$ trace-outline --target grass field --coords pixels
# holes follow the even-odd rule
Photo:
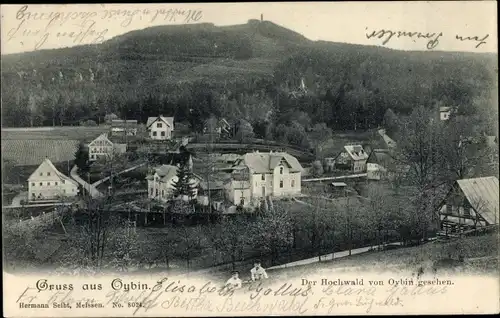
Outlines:
[[[74,126],[52,127],[37,127],[15,128],[5,128],[1,130],[2,148],[3,159],[10,161],[17,165],[28,166],[34,165],[38,166],[45,158],[49,158],[53,163],[62,162],[66,162],[74,160],[74,156],[80,141],[89,141],[95,138],[100,134],[109,130],[109,126],[103,126],[93,127]]]
[[[371,272],[386,273],[411,272],[415,273],[419,271],[434,273],[474,273],[499,275],[498,261],[498,232],[475,237],[467,237],[446,242],[435,241],[420,246],[401,248],[391,250],[370,252],[349,256],[344,258],[282,269],[276,269],[268,271],[271,281],[280,281],[313,276],[320,273],[328,274],[347,272],[366,273]],[[209,275],[218,280],[227,279],[227,271],[214,270]],[[459,254],[466,259],[462,262],[458,262]],[[247,272],[247,268],[240,268],[240,272]]]
[[[51,127],[33,127],[11,128],[2,128],[1,133],[1,140],[40,140],[57,139],[78,140],[91,139],[95,138],[100,134],[109,131],[109,125],[102,125],[100,126],[91,127],[81,126],[73,126]]]
[[[43,160],[47,158],[54,163],[73,161],[79,142],[78,140],[52,139],[8,139],[6,140],[2,140],[2,152],[3,160],[12,161],[15,165],[28,166],[37,166],[42,163]]]

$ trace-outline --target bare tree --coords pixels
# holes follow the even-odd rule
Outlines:
[[[279,255],[280,251],[289,246],[292,241],[291,228],[291,223],[289,215],[285,212],[283,208],[274,204],[268,212],[258,219],[254,227],[252,235],[255,235],[256,240],[261,248],[261,252],[271,255],[271,262],[274,263]]]
[[[220,231],[221,229],[221,247],[224,254],[229,257],[233,270],[235,269],[237,260],[241,259],[243,250],[247,243],[251,241],[252,239],[250,228],[249,224],[243,220],[239,219],[237,215],[235,218],[224,218],[222,221]]]
[[[383,184],[374,184],[368,188],[367,213],[369,220],[367,223],[369,229],[374,232],[374,236],[376,240],[378,247],[383,247],[385,241],[383,233],[395,228],[395,209],[398,203],[392,195],[391,195]]]
[[[413,189],[412,195],[414,208],[411,220],[413,230],[417,232],[420,237],[425,239],[426,234],[432,219],[433,210],[436,199],[436,189],[446,183],[442,175],[442,161],[443,156],[442,141],[443,136],[439,127],[440,123],[429,117],[428,112],[424,107],[420,106],[413,111],[411,115],[403,124],[400,130],[401,139],[398,143],[398,149],[394,157],[398,165],[406,166],[409,168],[405,176],[408,183]]]
[[[200,226],[196,226],[190,227],[183,224],[178,227],[177,233],[180,240],[179,246],[178,253],[186,262],[187,269],[190,270],[192,266],[192,259],[202,247],[202,243],[203,235],[202,230]]]

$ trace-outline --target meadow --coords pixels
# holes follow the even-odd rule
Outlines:
[[[92,127],[82,126],[37,127],[7,128],[2,128],[1,133],[1,140],[57,140],[61,139],[72,140],[84,140],[96,138],[100,134],[109,131],[110,126],[106,125],[101,125]]]

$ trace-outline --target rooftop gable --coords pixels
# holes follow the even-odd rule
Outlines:
[[[370,154],[367,159],[367,163],[376,163],[384,166],[389,164],[392,163],[393,159],[388,149],[374,149]]]
[[[161,121],[168,125],[173,131],[174,127],[174,117],[170,117],[158,116],[156,117],[149,117],[147,121],[146,126],[147,129],[154,123],[158,121]]]
[[[345,150],[353,160],[365,160],[368,158],[368,154],[366,153],[361,145],[345,145],[344,148]]]
[[[75,181],[61,173],[57,169],[50,160],[46,158],[35,170],[30,176],[28,179],[29,182],[38,180],[38,178],[40,171],[47,171],[47,170],[53,173],[53,175],[58,177],[61,181],[63,180],[68,181],[76,185],[78,185]]]
[[[107,135],[107,133],[104,133],[100,135],[95,139],[89,143],[89,146],[93,146],[97,141],[105,141],[109,143],[111,145],[113,144],[109,139]]]
[[[166,182],[170,180],[175,176],[177,175],[178,167],[171,165],[162,165],[160,166],[155,168],[154,170],[154,174],[158,175],[160,178],[160,180]],[[145,179],[152,180],[154,175],[150,174]]]
[[[252,170],[257,173],[272,173],[275,167],[279,165],[283,160],[289,167],[291,172],[304,172],[302,167],[296,158],[284,152],[268,153],[252,152],[254,153],[248,153],[244,155],[242,162],[248,167]]]

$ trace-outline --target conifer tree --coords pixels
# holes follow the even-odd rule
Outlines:
[[[193,181],[194,177],[192,172],[187,161],[181,163],[177,170],[177,174],[178,180],[173,184],[174,188],[174,197],[182,196],[185,195],[189,197],[187,198],[193,199],[195,195],[195,191],[196,187]]]
[[[89,168],[89,156],[88,151],[85,147],[82,141],[79,145],[77,150],[75,154],[75,164],[81,172],[88,172]]]

